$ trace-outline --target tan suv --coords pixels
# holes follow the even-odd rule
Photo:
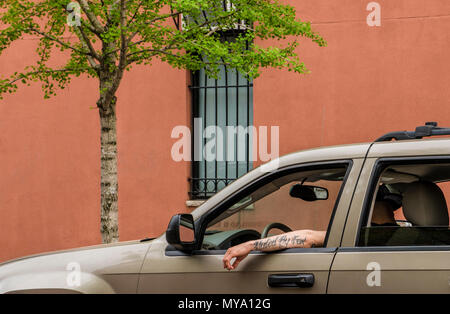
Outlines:
[[[50,292],[67,293],[407,293],[450,293],[450,235],[447,202],[450,198],[450,138],[421,139],[437,135],[450,135],[450,129],[438,128],[435,123],[427,123],[414,131],[389,133],[372,143],[320,148],[293,153],[277,159],[277,167],[269,171],[253,170],[219,192],[190,214],[177,215],[172,218],[166,233],[157,238],[43,254],[11,261],[0,265],[0,293]],[[292,230],[306,229],[327,231],[323,247],[287,249],[271,253],[253,252],[233,271],[224,270],[222,261],[224,254],[230,246]],[[402,200],[394,214],[397,224],[388,226],[372,224],[372,213],[377,193],[381,188]]]

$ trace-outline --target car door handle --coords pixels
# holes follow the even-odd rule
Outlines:
[[[268,276],[268,285],[271,287],[293,287],[308,288],[313,286],[315,278],[314,279],[314,274],[273,274]]]

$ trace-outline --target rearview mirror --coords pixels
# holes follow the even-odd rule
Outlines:
[[[294,184],[291,188],[289,193],[291,197],[299,198],[305,201],[312,202],[312,201],[323,200],[327,200],[328,198],[328,191],[326,188],[315,186],[311,186],[299,184]]]
[[[194,223],[193,216],[189,214],[179,214],[174,216],[173,216],[169,223],[168,227],[166,231],[166,236],[167,242],[179,250],[186,251],[190,251],[194,250],[196,246],[195,231],[195,227]]]

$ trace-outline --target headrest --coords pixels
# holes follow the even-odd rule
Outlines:
[[[376,198],[376,201],[385,201],[390,203],[392,207],[392,210],[396,210],[402,206],[402,195],[397,193],[393,193],[385,186],[387,185],[381,185],[379,188]]]
[[[446,201],[442,190],[434,183],[426,181],[420,181],[408,184],[403,196],[403,213],[406,219],[415,225],[422,226],[449,226],[449,216]]]

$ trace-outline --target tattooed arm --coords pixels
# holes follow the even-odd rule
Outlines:
[[[254,250],[257,251],[267,252],[280,250],[290,248],[304,248],[319,247],[323,246],[326,233],[326,231],[298,230],[258,240],[249,241],[229,248],[225,254],[223,260],[224,268],[231,270],[235,269],[242,260],[247,257],[250,252]],[[233,258],[237,258],[232,265],[231,262]]]

